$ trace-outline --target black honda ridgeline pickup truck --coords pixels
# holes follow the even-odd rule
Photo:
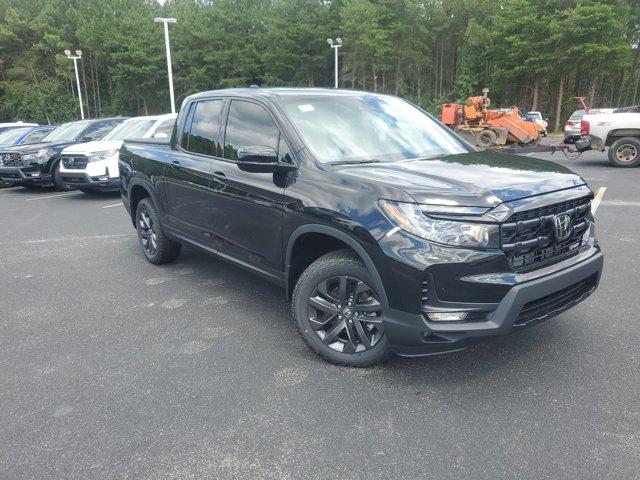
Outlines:
[[[593,193],[579,176],[555,163],[474,149],[424,111],[396,97],[363,92],[316,89],[267,89],[249,88],[205,92],[188,97],[183,103],[170,143],[126,141],[120,154],[121,192],[146,258],[157,265],[176,259],[182,244],[194,245],[250,270],[283,287],[291,301],[296,324],[305,342],[324,359],[344,365],[365,366],[381,362],[391,351],[408,357],[460,350],[476,337],[505,334],[543,321],[575,305],[596,290],[603,266],[603,255],[595,237],[590,205]]]

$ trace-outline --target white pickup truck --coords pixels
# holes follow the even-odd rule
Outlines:
[[[609,147],[608,157],[611,164],[618,167],[634,167],[640,165],[640,107],[625,107],[614,111],[613,113],[585,114],[581,122],[581,138],[576,143],[577,150],[582,151],[590,149],[604,151],[605,147]]]

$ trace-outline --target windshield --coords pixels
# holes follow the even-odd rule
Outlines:
[[[12,145],[16,141],[24,134],[30,129],[27,128],[20,128],[8,130],[0,134],[0,145],[4,144],[8,145]]]
[[[104,140],[123,140],[137,138],[142,138],[146,133],[154,124],[157,120],[149,119],[131,119],[123,122],[101,139]]]
[[[439,156],[446,154],[461,154],[469,151],[453,133],[441,125],[431,117],[407,102],[395,97],[368,94],[325,97],[304,97],[286,101],[283,105],[285,112],[299,132],[307,147],[319,161],[327,162],[392,161]]]
[[[72,122],[61,125],[50,133],[46,137],[42,139],[42,142],[61,142],[72,141],[91,123],[87,121],[80,121],[78,122]]]

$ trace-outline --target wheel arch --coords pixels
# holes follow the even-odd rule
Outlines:
[[[635,138],[640,140],[640,128],[629,128],[625,129],[617,129],[613,130],[608,133],[605,145],[610,146],[617,140],[623,137],[630,137]]]
[[[153,188],[148,185],[143,181],[139,179],[133,179],[129,186],[128,196],[132,223],[135,228],[135,216],[138,203],[144,198],[150,198],[158,209],[158,202]]]
[[[351,236],[344,232],[332,227],[324,225],[303,225],[295,230],[290,236],[287,245],[285,259],[285,286],[287,299],[290,299],[297,280],[302,271],[296,271],[296,264],[291,263],[294,259],[296,248],[307,238],[311,235],[321,237],[327,237],[342,244],[355,252],[364,263],[371,274],[376,292],[380,295],[380,299],[383,303],[384,308],[388,308],[388,301],[382,280],[376,267],[373,261],[362,245]],[[323,252],[318,255],[314,256],[311,261],[305,267],[320,256],[329,252]],[[328,251],[337,250],[334,248]]]

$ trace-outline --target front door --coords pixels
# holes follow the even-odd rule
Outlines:
[[[284,195],[283,181],[278,181],[278,174],[244,172],[238,168],[236,162],[238,148],[253,146],[271,147],[290,160],[286,143],[273,117],[263,105],[249,101],[232,99],[229,105],[224,138],[223,158],[215,158],[212,164],[214,178],[223,183],[224,187],[216,191],[214,203],[215,227],[215,234],[221,238],[228,254],[273,276],[281,276],[283,269],[282,222]]]

